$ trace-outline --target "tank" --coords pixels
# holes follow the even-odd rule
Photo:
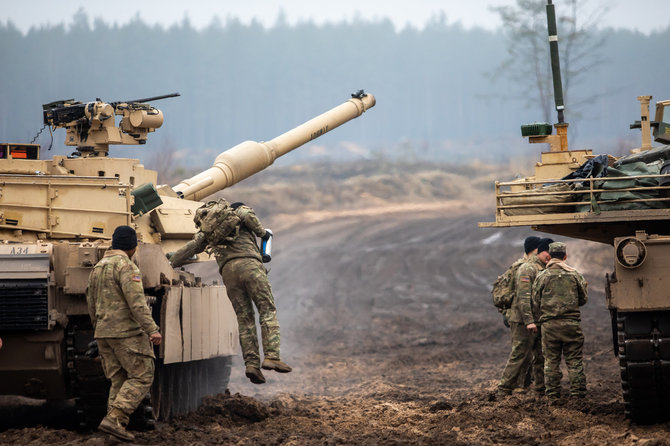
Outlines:
[[[495,227],[530,226],[537,231],[612,245],[614,270],[605,274],[607,303],[611,316],[613,350],[619,361],[625,415],[636,423],[655,423],[670,420],[670,298],[667,293],[670,281],[670,161],[670,101],[661,101],[656,104],[655,120],[650,121],[649,106],[652,96],[639,96],[641,119],[630,126],[641,129],[642,144],[627,156],[595,155],[589,150],[573,150],[568,147],[567,123],[563,122],[563,110],[556,30],[553,7],[549,0],[547,8],[558,122],[553,127],[545,122],[521,126],[522,134],[532,143],[549,143],[549,151],[542,152],[533,176],[513,181],[495,183],[496,199],[495,222],[480,223],[480,227]],[[652,136],[661,146],[652,146]]]
[[[157,173],[144,167],[138,159],[108,157],[110,144],[144,144],[149,134],[163,125],[163,113],[148,102],[179,94],[121,102],[91,102],[59,101],[44,105],[44,125],[67,130],[65,144],[77,147],[73,155],[42,159],[39,144],[0,144],[0,337],[4,341],[0,358],[0,394],[54,400],[75,398],[82,426],[96,426],[106,412],[108,383],[103,374],[100,361],[90,344],[94,337],[85,297],[89,273],[111,243],[112,232],[119,225],[131,225],[137,230],[139,246],[133,259],[141,270],[144,290],[154,318],[160,327],[164,341],[156,351],[156,374],[152,390],[131,420],[136,426],[151,427],[155,418],[165,419],[197,408],[202,396],[224,391],[228,383],[232,356],[239,352],[236,317],[223,285],[207,283],[184,269],[173,269],[165,256],[189,241],[196,231],[192,216],[204,198],[267,168],[279,157],[357,117],[375,105],[375,97],[360,91],[342,104],[269,141],[263,142],[246,141],[220,154],[209,169],[174,186],[156,185]],[[192,262],[210,260],[202,255]]]

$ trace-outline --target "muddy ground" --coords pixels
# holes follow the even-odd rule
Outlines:
[[[266,372],[267,384],[251,385],[244,377],[240,358],[235,362],[228,394],[206,399],[200,410],[159,425],[155,432],[137,433],[137,444],[209,445],[214,444],[563,444],[670,445],[669,424],[636,427],[624,418],[617,362],[612,352],[609,316],[604,303],[603,276],[612,263],[608,247],[582,242],[569,244],[571,263],[586,272],[591,299],[583,311],[588,398],[577,403],[566,398],[554,407],[530,394],[515,394],[500,400],[492,396],[509,351],[509,333],[490,301],[489,284],[522,251],[521,240],[530,233],[528,229],[477,229],[477,221],[490,220],[485,207],[473,201],[434,201],[424,204],[385,206],[341,212],[326,211],[297,215],[274,215],[271,220],[276,238],[270,274],[276,298],[282,332],[283,359],[295,368],[287,376]],[[24,407],[4,416],[0,444],[105,445],[112,440],[99,434],[72,431],[62,419],[66,408]]]

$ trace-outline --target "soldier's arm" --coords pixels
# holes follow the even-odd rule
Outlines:
[[[253,209],[246,206],[240,206],[237,211],[239,217],[244,225],[254,233],[257,237],[262,238],[266,235],[266,230],[263,226],[260,221],[257,217]]]
[[[588,285],[586,279],[579,273],[577,277],[578,293],[578,306],[582,306],[586,304],[588,300],[587,285]]]
[[[516,298],[519,299],[519,307],[521,315],[526,326],[535,323],[531,308],[531,295],[534,278],[534,270],[527,265],[522,265],[517,272],[517,280],[516,284],[517,294]]]
[[[143,290],[141,274],[138,268],[130,261],[126,265],[122,266],[119,273],[119,279],[124,296],[134,319],[139,323],[145,333],[151,335],[158,332],[159,328],[152,318]]]
[[[183,246],[172,255],[169,260],[173,267],[178,267],[182,265],[193,256],[201,252],[206,248],[207,242],[203,233],[199,231],[195,234],[194,238]]]

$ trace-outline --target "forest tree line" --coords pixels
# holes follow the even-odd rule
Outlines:
[[[146,152],[168,148],[181,154],[192,165],[208,165],[215,154],[244,140],[267,140],[347,100],[352,92],[362,88],[376,95],[377,106],[361,117],[314,142],[321,149],[293,155],[296,160],[309,156],[393,156],[441,160],[475,157],[497,161],[528,147],[520,136],[519,125],[541,119],[541,111],[509,96],[510,91],[523,93],[525,86],[496,71],[507,52],[500,32],[465,28],[437,16],[421,29],[408,27],[398,31],[389,20],[343,22],[319,25],[308,22],[290,25],[280,20],[272,27],[230,19],[215,22],[199,31],[186,20],[171,27],[150,26],[138,18],[124,25],[111,25],[97,18],[92,25],[84,12],[79,12],[68,25],[36,27],[24,34],[11,23],[0,23],[0,142],[29,142],[42,126],[42,104],[61,99],[119,101],[180,91],[181,97],[153,103],[165,113],[165,124],[149,141]],[[586,74],[582,83],[572,87],[571,99],[597,97],[592,103],[578,104],[579,121],[571,121],[571,106],[568,102],[566,116],[574,142],[593,145],[612,145],[622,138],[639,138],[627,126],[640,115],[636,96],[652,94],[655,100],[670,99],[667,77],[670,61],[663,55],[670,33],[669,28],[648,35],[624,30],[593,30],[603,42],[598,56],[604,61]],[[54,149],[65,153],[62,130],[55,134]],[[50,138],[45,130],[36,141],[47,147]],[[122,156],[140,156],[123,148]]]

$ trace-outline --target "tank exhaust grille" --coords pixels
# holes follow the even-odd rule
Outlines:
[[[48,330],[48,286],[47,279],[25,279],[21,280],[0,280],[0,330]]]

